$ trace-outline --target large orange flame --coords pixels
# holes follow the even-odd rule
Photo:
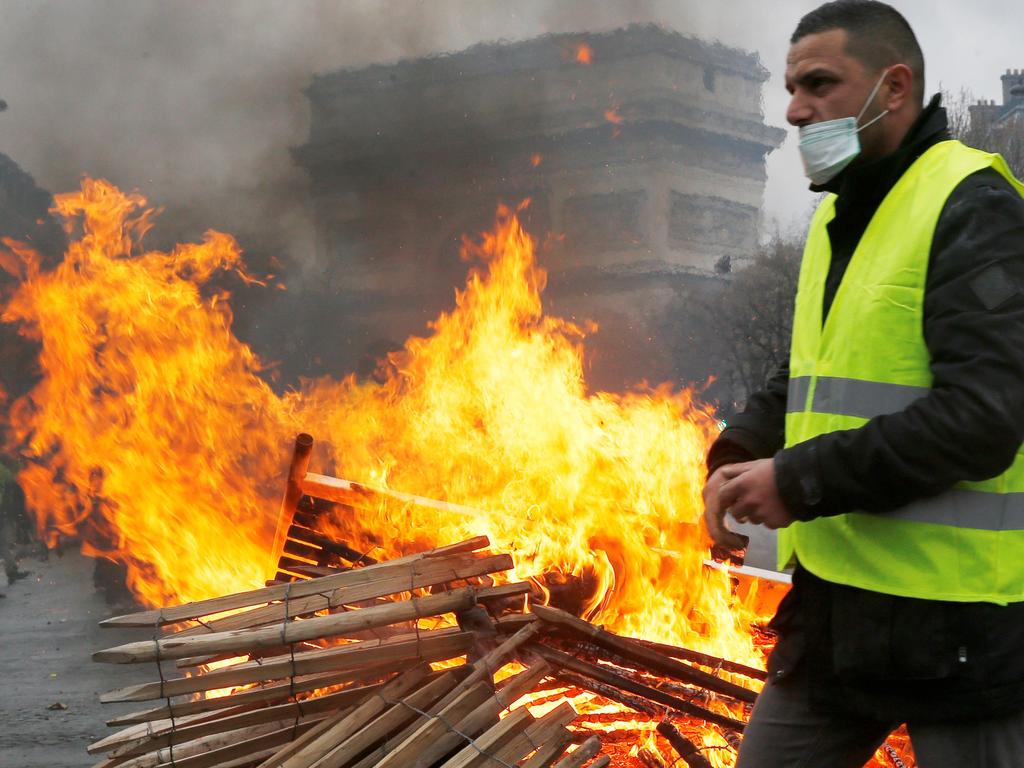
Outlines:
[[[210,231],[202,244],[181,246],[170,252],[135,253],[153,215],[139,195],[125,195],[107,183],[86,180],[81,192],[56,197],[55,213],[79,229],[58,269],[42,274],[34,260],[27,261],[25,278],[2,318],[21,323],[22,332],[40,340],[43,378],[29,396],[15,403],[10,420],[31,461],[20,477],[39,529],[51,543],[59,533],[71,534],[83,526],[87,550],[128,562],[129,586],[143,601],[152,604],[194,599],[263,580],[270,497],[260,487],[277,473],[282,404],[257,374],[260,367],[253,353],[231,335],[231,314],[223,292],[203,297],[199,287],[219,269],[241,269],[239,249],[231,237]]]
[[[332,522],[351,545],[387,556],[407,547],[487,534],[496,549],[514,553],[519,577],[542,577],[549,586],[565,579],[578,585],[581,613],[620,632],[676,643],[755,665],[762,661],[748,634],[752,614],[733,593],[727,575],[701,567],[707,548],[699,527],[704,451],[715,430],[714,417],[688,390],[645,389],[626,394],[587,393],[581,327],[543,314],[541,297],[547,275],[535,263],[534,244],[511,209],[499,208],[495,230],[464,246],[464,256],[475,263],[452,311],[438,318],[425,338],[410,338],[375,381],[321,379],[279,398],[262,380],[257,356],[233,336],[227,296],[207,286],[216,270],[244,271],[236,242],[211,231],[201,244],[181,246],[169,253],[141,251],[138,244],[153,217],[141,196],[124,194],[106,182],[86,180],[80,192],[57,197],[56,212],[76,234],[61,266],[43,273],[22,247],[17,249],[26,266],[23,282],[2,316],[42,342],[43,381],[11,411],[11,426],[30,463],[21,478],[42,533],[79,532],[91,549],[127,562],[131,588],[149,605],[196,599],[259,585],[264,577],[289,439],[299,430],[310,432],[333,453],[317,455],[313,469],[484,510],[475,517],[455,517],[420,508],[387,505]]]

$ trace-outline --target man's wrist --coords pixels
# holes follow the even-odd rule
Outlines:
[[[818,469],[813,441],[792,448],[780,450],[773,458],[775,478],[780,500],[797,521],[808,521],[821,516],[822,486]]]
[[[724,431],[721,436],[711,445],[706,462],[707,468],[707,476],[709,477],[722,466],[749,461],[756,458],[747,450],[727,437]]]

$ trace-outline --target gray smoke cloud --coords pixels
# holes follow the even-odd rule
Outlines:
[[[528,38],[545,32],[611,28],[635,21],[655,20],[660,14],[654,2],[475,2],[471,0],[432,0],[428,2],[225,0],[131,1],[125,0],[31,1],[1,0],[4,23],[0,28],[0,95],[10,106],[0,119],[0,151],[10,155],[43,186],[55,192],[76,188],[83,174],[107,178],[123,188],[136,189],[167,209],[166,218],[194,237],[207,227],[245,234],[269,248],[286,248],[299,263],[308,263],[312,249],[304,173],[294,167],[287,149],[306,140],[310,112],[303,91],[315,73],[461,49],[484,40]]]
[[[727,4],[673,0],[215,0],[0,0],[0,96],[9,106],[0,113],[0,151],[10,155],[43,186],[55,192],[76,188],[82,174],[106,177],[123,187],[136,189],[169,210],[166,216],[193,237],[207,227],[248,235],[268,249],[284,249],[299,263],[309,263],[312,247],[304,174],[293,166],[288,148],[305,142],[310,111],[303,91],[314,73],[462,49],[482,41],[526,39],[543,33],[606,30],[633,22],[651,22],[756,52],[774,76],[766,85],[765,112],[768,122],[782,126],[786,98],[781,79],[789,34],[801,15],[818,4],[817,0],[736,0]],[[1016,13],[1014,0],[983,0],[964,8],[951,4],[939,13],[925,0],[894,0],[918,32],[929,64],[929,87],[956,91],[965,86],[982,98],[998,95],[998,77],[1006,67],[1022,67],[1015,25],[1004,23]],[[811,204],[791,140],[769,158],[766,212],[771,216],[796,216]]]

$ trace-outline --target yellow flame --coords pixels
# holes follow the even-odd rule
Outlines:
[[[2,316],[41,341],[43,380],[12,409],[11,424],[31,464],[21,477],[42,532],[78,532],[92,549],[129,563],[131,588],[148,604],[166,604],[250,588],[263,581],[289,440],[302,429],[332,451],[321,471],[483,510],[472,519],[391,503],[332,520],[333,532],[358,550],[383,556],[481,534],[516,558],[518,578],[535,577],[553,591],[571,590],[580,613],[619,632],[684,645],[751,664],[762,663],[748,631],[754,612],[737,600],[727,575],[701,568],[707,545],[699,525],[704,451],[716,432],[713,414],[687,391],[648,387],[624,394],[588,393],[584,375],[583,328],[543,313],[541,295],[546,279],[514,209],[499,208],[495,229],[464,245],[464,256],[474,264],[451,312],[439,316],[426,337],[412,338],[392,357],[382,381],[320,379],[280,398],[260,379],[261,363],[232,333],[228,296],[207,286],[217,270],[243,271],[238,245],[228,236],[210,231],[201,244],[180,246],[169,253],[143,251],[138,244],[153,216],[141,196],[124,194],[105,182],[86,180],[80,192],[57,198],[56,211],[76,233],[63,264],[46,273],[22,253],[24,280]]]
[[[79,226],[61,265],[51,272],[40,272],[37,261],[27,260],[25,280],[2,314],[5,321],[21,323],[22,332],[40,340],[43,378],[31,393],[13,406],[10,421],[32,462],[20,477],[41,532],[52,542],[59,533],[84,535],[88,552],[102,552],[129,564],[129,587],[150,605],[190,600],[262,583],[270,499],[260,485],[276,474],[284,444],[275,429],[267,429],[283,406],[259,377],[255,354],[231,335],[231,313],[223,293],[201,294],[200,287],[216,270],[241,269],[240,251],[231,237],[210,231],[201,244],[180,246],[170,253],[136,251],[152,215],[139,195],[126,195],[105,182],[86,180],[80,193],[57,196],[55,211],[71,227]]]

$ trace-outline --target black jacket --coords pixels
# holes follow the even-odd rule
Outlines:
[[[945,490],[960,481],[986,479],[1007,469],[1024,439],[1024,200],[996,171],[986,169],[967,178],[951,194],[940,216],[931,248],[924,303],[924,332],[934,378],[931,392],[901,412],[874,418],[860,428],[830,433],[783,450],[788,366],[783,366],[720,435],[707,458],[710,471],[728,462],[772,457],[782,500],[799,520],[859,511],[882,513]],[[810,673],[816,695],[836,706],[861,709],[896,720],[961,717],[1024,707],[1024,655],[1024,603],[1004,607],[900,598],[827,583],[798,566],[793,588],[773,622],[781,636],[769,667],[781,679],[800,666]],[[871,218],[896,181],[925,150],[948,137],[945,111],[935,96],[894,154],[873,162],[853,164],[824,190],[837,193],[836,216],[827,228],[833,255],[825,290],[824,321],[848,263]]]

